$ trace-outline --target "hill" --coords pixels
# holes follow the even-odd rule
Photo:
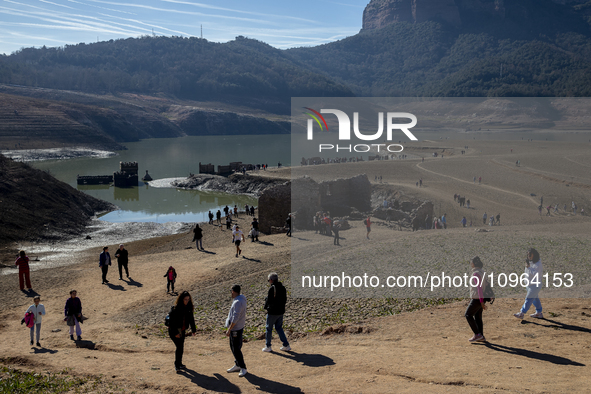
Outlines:
[[[405,18],[396,6],[404,1],[376,1],[368,5],[364,14],[364,29],[357,35],[335,42],[311,48],[296,48],[285,51],[293,58],[349,86],[357,95],[374,96],[589,96],[591,92],[589,75],[591,71],[591,33],[588,13],[591,8],[591,3],[559,5],[549,0],[536,1],[524,0],[506,1],[502,18],[489,13],[473,11],[477,0],[458,2],[466,6],[458,8],[461,19],[452,23],[434,15],[426,20]]]
[[[122,144],[149,138],[169,138],[187,135],[258,134],[289,133],[290,125],[287,117],[245,107],[214,102],[200,102],[181,100],[161,95],[155,96],[126,93],[111,95],[102,95],[73,91],[0,85],[0,149],[28,149],[70,146],[87,146],[109,150],[125,149]]]
[[[238,37],[233,41],[222,44],[210,42],[204,39],[175,37],[144,37],[137,39],[132,38],[89,44],[68,45],[55,48],[25,48],[9,56],[0,56],[0,83],[97,93],[101,94],[123,92],[147,94],[162,93],[181,99],[208,101],[223,101],[230,104],[246,105],[253,108],[263,108],[271,112],[287,114],[289,110],[289,101],[292,96],[351,96],[350,90],[326,77],[296,63],[283,52],[259,41]]]
[[[279,50],[259,41],[243,37],[221,44],[195,38],[169,37],[143,37],[51,48],[27,48],[0,58],[0,92],[2,96],[0,131],[0,148],[30,148],[60,144],[86,144],[119,148],[122,143],[139,139],[198,135],[290,133],[289,114],[291,97],[359,96],[455,96],[459,97],[506,96],[591,96],[591,1],[517,0],[447,0],[434,7],[434,0],[372,0],[365,9],[363,29],[356,35],[321,46]]]
[[[16,246],[14,242],[22,243],[28,241],[55,240],[60,239],[65,235],[77,234],[84,229],[90,218],[97,212],[110,210],[114,207],[110,204],[87,195],[56,179],[49,174],[40,170],[34,169],[26,164],[17,162],[0,155],[0,223],[0,245],[2,249],[2,260],[13,261]]]

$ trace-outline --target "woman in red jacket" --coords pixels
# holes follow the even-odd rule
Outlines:
[[[19,253],[19,256],[15,262],[15,265],[19,267],[19,279],[20,291],[24,291],[24,283],[26,280],[27,289],[32,290],[31,282],[30,280],[29,259],[26,255],[25,251],[21,250]]]

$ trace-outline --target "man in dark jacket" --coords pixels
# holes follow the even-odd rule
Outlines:
[[[128,262],[128,251],[125,249],[123,244],[119,244],[119,248],[115,253],[115,257],[117,258],[118,264],[119,275],[119,280],[122,280],[122,273],[124,267],[125,271],[125,272],[128,279],[129,279]]]
[[[111,264],[111,260],[110,255],[108,251],[108,247],[106,246],[104,247],[103,248],[103,252],[100,254],[99,259],[99,267],[101,268],[102,272],[102,284],[105,284],[109,282],[106,278],[107,277],[108,269]]]
[[[287,299],[287,293],[285,288],[280,281],[279,283],[277,273],[273,272],[268,275],[268,280],[271,286],[268,292],[268,295],[265,302],[265,309],[267,310],[266,331],[266,346],[261,350],[265,352],[272,352],[271,342],[273,326],[275,329],[284,346],[279,349],[285,351],[290,351],[291,348],[282,327],[283,320],[283,316],[285,312],[285,307]]]

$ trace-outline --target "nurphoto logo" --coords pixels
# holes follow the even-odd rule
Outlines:
[[[412,141],[418,140],[409,129],[413,128],[417,124],[417,120],[416,116],[410,113],[402,112],[387,112],[385,116],[383,112],[378,112],[378,130],[373,134],[365,134],[360,131],[359,126],[359,112],[353,112],[353,131],[356,138],[363,141],[375,141],[382,137],[384,130],[384,118],[386,118],[386,137],[387,141],[392,141],[393,137],[393,131],[400,130]],[[320,112],[308,107],[303,107],[311,112],[306,113],[312,118],[307,120],[307,140],[313,140],[314,130],[314,121],[317,123],[321,131],[328,130],[328,126],[326,121],[322,114],[332,114],[336,116],[338,121],[338,131],[339,141],[351,141],[351,121],[349,116],[343,111],[336,109],[321,109]],[[403,146],[399,144],[367,144],[347,145],[319,144],[319,152],[329,150],[354,152],[368,152],[374,147],[380,153],[380,148],[384,147],[388,152],[397,153],[403,151]],[[394,123],[402,119],[409,119],[410,123]]]

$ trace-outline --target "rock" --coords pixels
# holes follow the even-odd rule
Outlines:
[[[428,21],[434,21],[446,23],[456,27],[460,27],[462,23],[460,17],[459,9],[454,0],[372,0],[366,7],[363,14],[363,30],[372,30],[382,28],[393,23],[402,22],[418,23]]]

